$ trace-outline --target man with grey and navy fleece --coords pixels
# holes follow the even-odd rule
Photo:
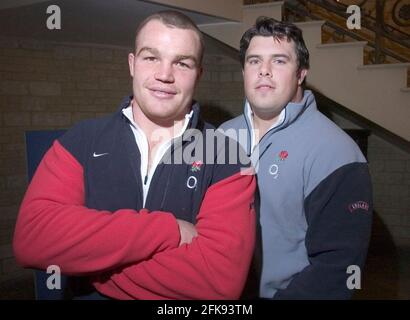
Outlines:
[[[311,91],[301,88],[309,67],[309,54],[304,42],[301,30],[292,24],[260,17],[254,26],[245,32],[240,42],[240,55],[243,71],[246,100],[243,114],[223,124],[220,128],[233,137],[247,136],[244,141],[238,140],[251,156],[256,169],[260,199],[261,253],[259,294],[260,298],[287,299],[349,299],[354,291],[348,288],[349,266],[353,265],[363,268],[370,238],[372,215],[372,200],[371,183],[366,160],[357,146],[343,131],[317,110],[315,99]],[[247,131],[247,135],[237,133]]]

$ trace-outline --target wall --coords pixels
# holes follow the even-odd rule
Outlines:
[[[370,134],[368,141],[368,156],[369,166],[372,178],[375,210],[377,214],[373,227],[375,237],[388,239],[393,242],[398,246],[410,246],[410,154],[395,146],[387,142],[375,134]],[[361,128],[351,122],[333,113],[330,118],[343,128]]]
[[[11,242],[17,211],[26,187],[26,170],[24,134],[26,130],[66,128],[81,119],[99,116],[115,110],[121,96],[129,92],[129,78],[127,70],[126,49],[59,45],[26,40],[8,39],[3,38],[0,42],[0,261],[0,282],[12,279],[22,273],[12,257]]]

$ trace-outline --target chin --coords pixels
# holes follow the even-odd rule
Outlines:
[[[153,119],[156,119],[164,121],[164,120],[171,119],[173,115],[173,113],[161,111],[157,112],[150,112],[149,116]]]
[[[283,109],[280,107],[278,107],[276,103],[261,103],[253,105],[253,109],[254,109],[258,112],[265,114],[272,113],[277,113],[279,110],[279,112]]]
[[[252,105],[257,109],[263,111],[268,111],[276,109],[275,105],[277,104],[273,102],[262,101],[260,101]]]
[[[176,109],[168,110],[163,109],[153,112],[151,112],[150,115],[151,116],[156,119],[163,121],[169,121],[178,120],[175,118],[179,115],[180,111],[181,110],[174,110]]]

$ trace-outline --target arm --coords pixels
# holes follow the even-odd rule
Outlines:
[[[274,299],[350,299],[354,291],[348,289],[346,284],[349,276],[346,271],[349,265],[357,265],[363,270],[364,263],[366,258],[371,229],[372,213],[372,198],[370,177],[366,163],[353,163],[342,167],[335,171],[318,185],[305,200],[305,212],[308,224],[308,228],[305,242],[310,264],[292,280],[286,289],[280,290],[275,294]],[[359,201],[363,201],[363,205],[355,206]]]
[[[97,280],[94,284],[98,291],[114,298],[121,299],[237,299],[240,295],[246,279],[254,247],[255,235],[255,214],[252,206],[255,187],[255,181],[254,176],[237,174],[220,181],[209,188],[206,194],[197,218],[196,227],[198,234],[190,244],[156,254],[152,259],[125,268]]]
[[[76,159],[56,140],[44,157],[37,170],[29,186],[21,206],[16,226],[13,245],[16,258],[19,263],[26,267],[45,269],[52,264],[59,265],[64,274],[83,274],[103,271],[146,259],[154,253],[177,247],[180,239],[177,223],[172,214],[160,212],[148,214],[146,210],[139,212],[127,209],[119,210],[114,213],[89,209],[84,206],[84,194],[83,169]]]

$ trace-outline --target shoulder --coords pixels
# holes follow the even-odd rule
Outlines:
[[[243,114],[240,115],[227,121],[220,125],[218,129],[221,130],[238,129],[242,128],[246,126],[245,118]]]
[[[101,135],[101,132],[105,132],[109,128],[114,129],[113,122],[117,121],[118,113],[114,113],[100,118],[94,119],[89,119],[81,121],[77,123],[58,139],[58,140],[63,147],[81,162],[82,157],[83,159],[84,152],[92,145],[95,140],[97,136]]]
[[[105,127],[112,121],[116,114],[112,114],[100,118],[83,120],[77,123],[72,127],[61,137],[61,141],[68,143],[70,142],[75,143],[80,143],[85,140],[89,139],[97,132]]]
[[[237,140],[227,135],[219,129],[216,129],[212,126],[206,126],[205,124],[202,134],[203,142],[202,147],[204,152],[203,157],[204,164],[210,167],[212,172],[211,184],[214,184],[218,182],[241,173],[245,169],[251,166],[250,160],[241,146],[237,141]],[[197,144],[198,146],[202,144]]]
[[[307,136],[311,139],[311,144],[312,150],[316,156],[324,157],[327,160],[331,160],[335,161],[337,159],[342,162],[346,162],[345,164],[352,162],[366,162],[366,161],[359,147],[347,133],[324,115],[318,111],[314,116],[311,123],[310,135]]]
[[[305,153],[304,177],[306,185],[305,189],[307,195],[323,180],[343,167],[346,169],[351,167],[352,164],[361,164],[367,167],[366,160],[359,147],[352,139],[352,138],[334,123],[318,111],[308,122],[309,127],[306,129],[302,139],[303,143],[303,148],[306,148]]]
[[[242,113],[241,115],[234,118],[225,122],[221,125],[219,126],[218,131],[223,134],[237,141],[239,141],[239,133],[240,131],[245,129],[246,130],[247,126],[245,117]]]

